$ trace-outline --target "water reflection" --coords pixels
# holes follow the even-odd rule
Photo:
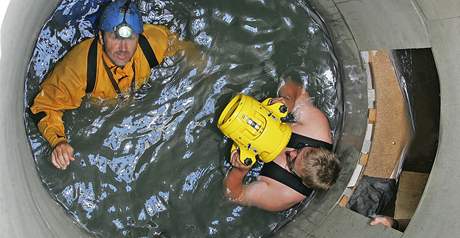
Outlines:
[[[239,92],[247,93],[260,99],[275,95],[279,82],[279,75],[285,70],[293,67],[305,73],[304,81],[314,101],[328,116],[334,129],[338,123],[336,90],[337,64],[329,41],[323,27],[312,19],[312,12],[298,1],[282,0],[245,1],[168,1],[137,1],[145,22],[166,25],[182,39],[188,39],[200,46],[207,59],[202,68],[195,68],[186,56],[180,55],[166,59],[161,68],[154,69],[149,82],[131,98],[124,101],[86,99],[80,108],[64,114],[68,137],[76,152],[76,159],[66,171],[55,170],[48,160],[50,150],[30,119],[26,120],[28,135],[41,179],[52,195],[78,223],[97,236],[161,237],[258,237],[270,233],[281,222],[295,214],[295,209],[275,214],[235,205],[224,199],[222,181],[229,164],[224,162],[230,145],[216,129],[216,118],[231,96]],[[31,60],[26,82],[25,104],[29,103],[38,91],[39,84],[51,68],[71,47],[83,39],[94,35],[94,24],[101,4],[107,0],[63,0],[41,31]],[[260,164],[250,174],[250,179],[254,179],[260,169]]]

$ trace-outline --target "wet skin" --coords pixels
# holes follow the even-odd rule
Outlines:
[[[130,61],[134,54],[136,50],[138,41],[138,35],[134,34],[129,38],[123,38],[117,37],[114,32],[103,32],[103,40],[104,50],[108,56],[114,64],[121,67],[126,65]]]

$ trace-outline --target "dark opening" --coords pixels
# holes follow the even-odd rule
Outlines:
[[[404,171],[408,171],[424,173],[430,173],[436,154],[438,144],[440,112],[440,92],[439,79],[432,52],[430,48],[424,49],[415,49],[393,50],[393,56],[395,65],[401,85],[402,90],[406,90],[405,95],[407,99],[414,132],[413,138],[405,157],[403,168]]]

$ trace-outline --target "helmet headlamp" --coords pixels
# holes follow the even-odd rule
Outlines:
[[[138,10],[136,6],[132,0],[117,0],[109,3],[104,9],[100,22],[100,30],[106,32],[113,32],[117,38],[125,39],[130,38],[135,34],[141,34],[143,31],[143,24],[142,19]]]
[[[128,24],[124,23],[118,25],[115,30],[115,33],[118,38],[124,38],[122,39],[131,38],[133,34],[133,30],[132,29]]]
[[[126,20],[126,15],[129,10],[129,5],[131,2],[131,0],[127,0],[125,4],[125,5],[119,10],[123,12],[123,20],[119,25],[115,27],[114,31],[117,37],[120,38],[130,38],[132,35],[133,30],[132,29],[128,24]]]

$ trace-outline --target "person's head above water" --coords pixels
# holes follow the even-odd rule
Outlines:
[[[301,70],[296,67],[289,67],[289,68],[282,72],[281,76],[280,74],[280,79],[284,82],[292,82],[303,88],[307,88],[308,80],[309,82],[309,77],[307,73]],[[282,86],[281,84],[280,88]]]
[[[105,51],[114,64],[118,66],[124,66],[130,61],[136,50],[138,41],[138,37],[143,31],[143,23],[139,12],[134,2],[130,0],[115,0],[117,1],[110,2],[104,9],[99,22],[99,29],[102,33],[101,36]]]
[[[313,189],[328,190],[333,185],[334,185],[339,175],[341,169],[340,162],[332,151],[322,148],[305,147],[297,150],[290,150],[286,151],[286,159],[288,168],[290,171],[301,179],[303,184]]]

